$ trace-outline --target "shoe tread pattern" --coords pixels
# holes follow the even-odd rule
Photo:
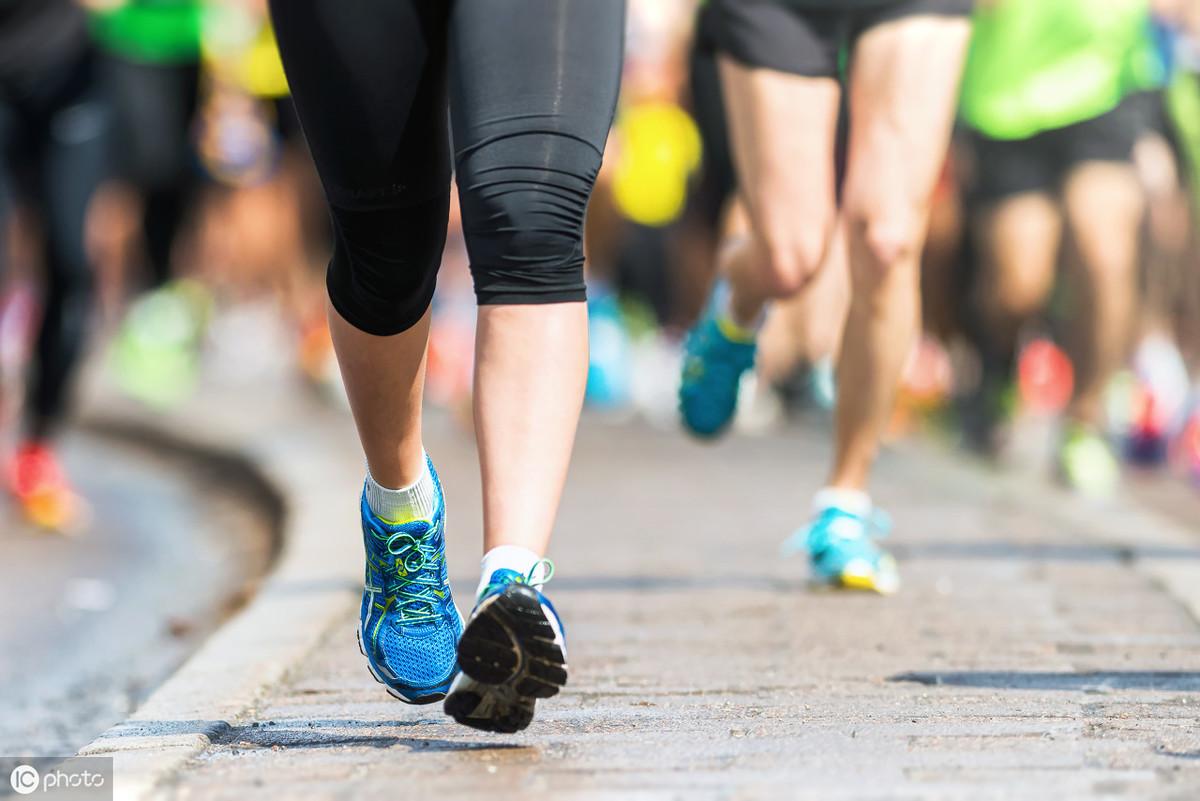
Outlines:
[[[484,699],[478,692],[465,691],[449,694],[444,709],[460,723],[482,730],[509,733],[524,729],[532,720],[535,700],[549,698],[557,694],[567,681],[567,667],[563,650],[555,640],[555,632],[543,609],[537,591],[525,585],[514,583],[489,602],[468,623],[459,645],[459,664],[464,673],[478,683],[489,686],[488,692],[494,696],[494,714],[474,716]]]

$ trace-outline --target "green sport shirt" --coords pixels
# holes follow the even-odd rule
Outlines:
[[[974,29],[963,82],[961,113],[967,124],[990,138],[1019,139],[1093,118],[1115,108],[1126,95],[1144,85],[1148,50],[1148,0],[982,0],[974,13]]]
[[[113,10],[98,12],[92,15],[92,30],[98,42],[107,50],[134,61],[163,64],[176,64],[196,61],[200,54],[203,17],[203,0],[129,0]]]

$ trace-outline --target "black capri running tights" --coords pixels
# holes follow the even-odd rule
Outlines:
[[[625,0],[271,0],[274,23],[296,106],[331,208],[336,244],[326,280],[334,308],[352,325],[370,334],[391,335],[408,329],[423,316],[431,300],[446,235],[452,143],[466,241],[478,301],[482,304],[537,304],[584,300],[582,239],[585,210],[600,164],[616,101],[622,57]]]

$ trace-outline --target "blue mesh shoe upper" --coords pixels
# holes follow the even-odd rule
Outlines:
[[[728,426],[736,410],[739,384],[742,374],[753,367],[756,349],[754,342],[740,342],[729,339],[722,331],[715,313],[715,304],[711,304],[705,316],[689,334],[685,343],[685,355],[679,392],[679,404],[684,423],[691,432],[699,436],[710,437],[720,433]]]
[[[360,612],[362,644],[375,674],[395,691],[410,699],[444,691],[457,672],[456,648],[463,624],[452,598],[446,569],[444,531],[445,508],[440,484],[431,464],[438,504],[432,518],[391,524],[373,515],[364,495],[361,506],[366,563],[365,589]]]

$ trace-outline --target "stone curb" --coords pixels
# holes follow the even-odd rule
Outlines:
[[[256,490],[277,498],[282,542],[276,565],[252,600],[225,624],[129,717],[80,750],[78,755],[114,758],[114,798],[123,801],[154,797],[156,788],[227,733],[238,719],[251,711],[262,694],[277,684],[315,648],[326,631],[341,619],[352,620],[361,582],[354,550],[328,532],[346,527],[347,478],[358,473],[323,445],[349,442],[345,419],[284,391],[264,398],[260,393],[228,393],[197,398],[171,413],[149,413],[143,408],[109,396],[83,415],[90,427],[131,437],[152,447],[193,453],[229,472],[231,480],[261,483]]]

